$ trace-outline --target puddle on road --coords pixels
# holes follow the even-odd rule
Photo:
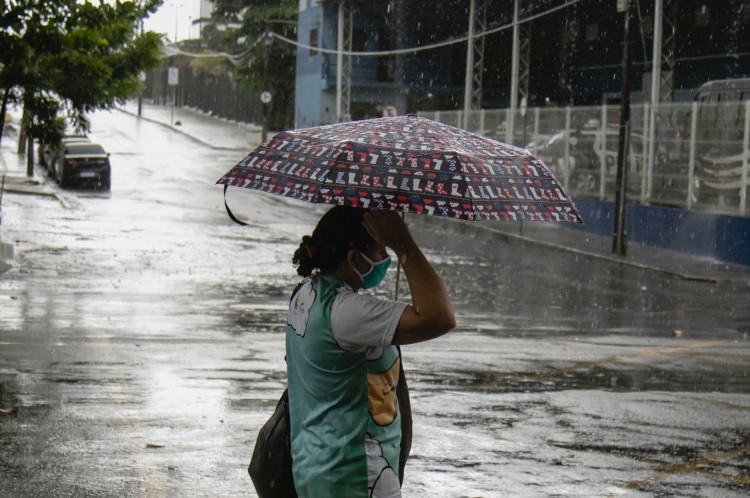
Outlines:
[[[620,392],[634,392],[649,391],[711,393],[717,392],[732,393],[750,393],[750,378],[745,371],[741,371],[728,367],[719,372],[715,370],[708,371],[664,369],[653,366],[640,365],[636,368],[615,368],[597,367],[578,370],[573,367],[562,372],[554,370],[546,371],[542,368],[539,372],[507,372],[464,370],[437,373],[427,372],[409,372],[411,379],[420,384],[420,391],[444,391],[448,389],[457,391],[510,393],[517,392],[536,392],[578,390],[606,390]]]

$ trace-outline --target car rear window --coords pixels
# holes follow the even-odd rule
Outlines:
[[[101,145],[95,144],[71,144],[67,146],[67,153],[72,154],[107,154]]]

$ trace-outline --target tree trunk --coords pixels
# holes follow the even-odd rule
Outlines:
[[[6,113],[7,111],[7,106],[10,94],[10,88],[6,88],[3,94],[2,107],[0,111],[0,144],[1,146],[4,129]]]
[[[31,134],[27,134],[27,177],[33,177],[34,173],[34,155],[33,142],[33,138]]]
[[[26,137],[28,117],[27,116],[26,106],[24,104],[24,109],[20,123],[19,128],[19,139],[18,143],[17,152],[19,155],[24,154],[26,146]]]

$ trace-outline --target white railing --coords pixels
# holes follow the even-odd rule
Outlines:
[[[646,204],[656,204],[745,216],[749,215],[747,195],[750,184],[750,101],[718,103],[679,103],[661,104],[656,108],[653,132],[648,125],[651,112],[648,104],[631,105],[628,183],[628,199]],[[571,194],[610,200],[614,198],[619,132],[619,106],[529,108],[524,116],[516,116],[513,137],[507,129],[508,109],[470,111],[467,121],[469,131],[527,148],[546,163]],[[421,116],[455,126],[463,123],[463,110],[420,112]]]

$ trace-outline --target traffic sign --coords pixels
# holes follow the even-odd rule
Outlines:
[[[260,95],[260,99],[261,103],[265,104],[269,104],[272,100],[272,94],[268,91],[262,91]]]
[[[174,86],[178,85],[179,77],[179,69],[176,67],[171,67],[169,68],[168,69],[168,85],[173,86]]]

